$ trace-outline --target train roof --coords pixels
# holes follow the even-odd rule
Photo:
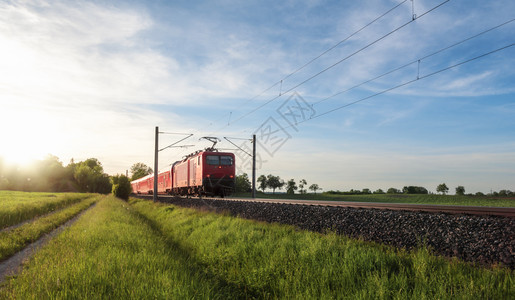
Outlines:
[[[152,174],[150,174],[145,176],[132,181],[131,180],[131,184],[134,183],[135,183],[147,180],[147,179],[155,177],[154,176],[153,172]]]
[[[183,157],[184,158],[180,161],[177,161],[174,165],[177,163],[186,161],[187,160],[192,157],[195,157],[199,155],[204,153],[211,154],[222,154],[226,155],[229,154],[234,155],[234,153],[230,152],[221,152],[214,148],[205,148],[207,149],[197,151],[189,154]]]

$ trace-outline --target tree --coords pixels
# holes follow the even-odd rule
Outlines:
[[[407,186],[403,187],[403,193],[410,194],[428,194],[428,192],[426,188],[417,186]]]
[[[286,184],[287,195],[288,194],[294,194],[297,189],[297,186],[294,179],[290,179]]]
[[[504,190],[500,190],[497,195],[503,197],[511,197],[515,194],[512,191],[503,189]]]
[[[463,186],[459,186],[455,188],[456,192],[456,195],[464,195],[465,193],[465,188]]]
[[[110,193],[112,190],[112,184],[110,179],[108,175],[103,172],[103,168],[101,164],[96,158],[91,158],[79,163],[74,172],[74,177],[77,182],[78,187],[81,192],[99,193],[106,194]]]
[[[305,179],[301,179],[299,183],[299,190],[301,194],[305,194],[306,192],[307,191],[303,188],[307,186],[307,181]]]
[[[237,175],[235,179],[235,192],[240,193],[247,192],[251,191],[251,184],[247,174],[245,173],[241,174],[243,175]]]
[[[267,177],[265,175],[261,175],[257,178],[257,182],[259,183],[259,190],[260,188],[263,192],[264,193],[267,186],[268,186]]]
[[[362,190],[362,194],[371,194],[372,193],[369,188],[365,188]]]
[[[272,189],[274,194],[276,189],[282,189],[285,183],[279,176],[275,176],[271,174],[270,174],[266,176],[267,183],[267,187],[271,188]]]
[[[377,189],[379,190],[374,191],[374,194],[385,194],[385,192],[381,189]]]
[[[310,185],[309,189],[313,191],[314,191],[314,192],[316,195],[316,191],[320,189],[322,189],[317,185],[319,184],[314,184]]]
[[[449,188],[447,187],[445,183],[444,183],[437,185],[436,191],[442,193],[444,195],[448,192]]]
[[[153,172],[152,168],[149,167],[143,163],[139,162],[132,165],[130,169],[132,175],[131,177],[131,181],[141,178],[145,176],[153,173]]]
[[[401,192],[400,190],[392,187],[387,190],[387,194],[400,194]]]
[[[132,191],[132,187],[130,183],[129,178],[124,175],[119,175],[111,177],[112,183],[112,192],[114,196],[124,200],[128,200],[129,196]]]

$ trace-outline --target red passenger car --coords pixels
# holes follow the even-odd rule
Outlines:
[[[152,174],[151,174],[133,181],[131,182],[132,190],[135,193],[140,194],[144,193],[145,194],[151,194],[153,190],[154,175]]]

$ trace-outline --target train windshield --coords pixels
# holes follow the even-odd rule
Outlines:
[[[230,166],[233,164],[233,160],[231,156],[220,156],[220,159],[221,165],[225,165]]]
[[[230,156],[223,156],[213,155],[209,155],[207,156],[206,157],[206,163],[209,165],[222,165],[229,166],[233,165],[233,158]]]
[[[206,155],[206,161],[208,165],[219,165],[219,156],[212,155],[208,155],[207,157]]]

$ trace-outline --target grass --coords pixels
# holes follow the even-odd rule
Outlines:
[[[460,262],[433,256],[429,250],[422,248],[415,251],[405,251],[386,246],[354,240],[333,234],[324,235],[298,230],[289,226],[265,224],[237,218],[159,204],[154,204],[149,201],[132,199],[131,203],[135,209],[151,221],[169,241],[184,251],[205,267],[208,272],[248,291],[260,298],[293,298],[297,299],[320,298],[396,298],[411,299],[444,298],[499,299],[515,297],[513,271],[496,267],[483,268]]]
[[[230,299],[247,298],[245,292],[217,277],[209,274],[185,252],[177,249],[174,245],[169,243],[145,220],[125,202],[110,196],[100,201],[97,205],[83,215],[76,223],[54,239],[37,253],[19,275],[8,280],[0,291],[0,299],[178,299]]]
[[[332,298],[349,299],[391,298],[400,299],[514,299],[514,271],[498,267],[485,268],[434,256],[425,248],[414,251],[399,250],[392,247],[350,239],[332,233],[322,234],[298,230],[290,226],[263,223],[137,199],[131,199],[129,203],[106,196],[95,207],[88,211],[72,226],[59,235],[33,257],[18,276],[10,278],[0,290],[0,298],[13,299],[174,299],[193,298],[210,299],[257,298],[328,299]]]
[[[55,229],[97,201],[96,197],[90,197],[54,213],[33,220],[11,230],[5,230],[0,232],[0,261],[2,261],[13,255],[24,248],[31,243],[39,239],[43,235]]]
[[[7,191],[0,191],[0,229],[8,227],[33,218],[62,208],[92,196],[87,194],[66,193],[62,194],[58,193],[41,193],[29,192]]]
[[[366,202],[391,203],[423,204],[446,205],[480,206],[497,207],[515,207],[515,198],[480,196],[439,195],[433,194],[380,194],[358,195],[342,195],[325,193],[315,194],[296,194],[292,195],[286,194],[266,194],[259,192],[256,198],[277,199],[289,199],[312,200],[337,201]],[[233,197],[250,197],[250,193],[238,193]]]

